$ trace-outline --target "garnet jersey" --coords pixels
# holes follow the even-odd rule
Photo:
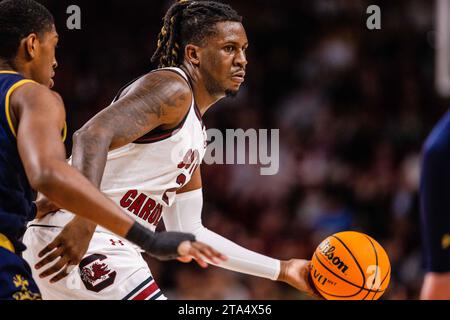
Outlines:
[[[161,217],[163,208],[172,204],[176,196],[176,191],[188,183],[193,173],[202,161],[206,150],[206,131],[201,119],[201,115],[192,96],[192,103],[185,117],[177,127],[168,131],[158,132],[152,131],[135,141],[108,153],[107,161],[101,185],[101,190],[127,213],[145,226],[154,231]],[[32,223],[37,225],[63,226],[73,218],[72,214],[65,211],[60,211]],[[178,68],[166,68],[153,71],[165,70],[177,73],[184,78],[190,86],[189,80],[184,71]],[[101,227],[97,227],[102,231],[107,231]],[[118,97],[127,86],[119,92]]]

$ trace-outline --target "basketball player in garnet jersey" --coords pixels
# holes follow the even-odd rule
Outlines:
[[[93,183],[97,186],[126,212],[143,225],[153,231],[162,215],[167,230],[192,232],[200,240],[215,247],[229,258],[219,266],[234,271],[288,283],[301,291],[314,294],[309,281],[310,261],[296,259],[281,261],[245,249],[204,227],[201,220],[202,202],[202,187],[200,167],[206,149],[206,135],[201,116],[217,101],[227,96],[235,96],[244,80],[247,62],[246,53],[248,42],[241,18],[229,5],[211,1],[182,1],[172,5],[166,14],[153,61],[159,63],[159,68],[133,81],[119,92],[112,104],[93,118],[74,135],[72,162]],[[124,240],[119,245],[117,239],[88,221],[78,218],[67,224],[73,218],[70,213],[59,211],[33,223],[23,239],[31,246],[24,256],[30,263],[39,267],[61,257],[71,256],[74,251],[86,253],[80,264],[79,271],[84,285],[78,290],[70,288],[64,280],[50,285],[46,279],[40,279],[39,284],[44,298],[65,299],[160,299],[164,298],[156,285],[146,264],[137,251]],[[104,282],[102,278],[93,276],[94,261],[100,262],[115,274],[115,281]],[[41,249],[45,254],[57,245],[67,249],[39,262],[38,254]],[[62,231],[50,228],[43,226],[64,227]],[[89,235],[85,235],[77,230],[89,230]],[[71,277],[80,276],[75,272]],[[75,247],[71,244],[82,244]]]

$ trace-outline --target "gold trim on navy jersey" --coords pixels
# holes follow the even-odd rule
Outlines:
[[[62,132],[62,140],[64,143],[67,137],[67,122],[64,122],[64,126]]]
[[[19,74],[18,72],[5,70],[0,70],[0,74]]]
[[[15,249],[13,245],[9,239],[4,235],[1,232],[0,234],[0,247],[1,247],[13,253],[15,253]]]
[[[13,125],[10,113],[10,97],[13,92],[18,88],[23,85],[29,83],[36,83],[35,81],[27,79],[24,79],[17,82],[12,86],[11,86],[7,92],[5,100],[5,112],[7,121],[10,128],[15,138],[16,136],[17,138],[17,134],[15,129]]]

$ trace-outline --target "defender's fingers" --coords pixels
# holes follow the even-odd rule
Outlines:
[[[224,259],[220,259],[222,255],[208,246],[206,246],[200,250],[201,254],[203,254],[205,258],[216,264],[218,264]]]
[[[40,258],[44,256],[55,249],[57,247],[60,245],[60,240],[58,236],[56,239],[55,239],[43,249],[39,252],[38,257]]]
[[[75,265],[68,263],[65,269],[55,276],[50,280],[51,283],[55,283],[59,281],[69,275],[76,266],[77,265]]]
[[[44,266],[53,261],[60,256],[63,252],[63,247],[62,249],[61,247],[57,249],[38,262],[35,266],[36,269],[39,269]]]
[[[182,256],[184,257],[180,257],[176,259],[179,260],[181,262],[186,263],[190,263],[192,261],[192,257],[186,256]]]
[[[191,249],[190,254],[202,268],[207,268],[208,265],[205,258],[199,251],[195,249]]]
[[[217,263],[221,262],[217,260],[217,259],[225,261],[227,260],[227,256],[219,252],[210,246],[200,242],[196,242],[192,244],[196,249],[200,250],[206,257],[212,259],[210,260],[215,260],[218,262],[212,261],[216,263]]]
[[[64,268],[68,262],[68,259],[66,258],[61,258],[56,264],[51,267],[40,274],[40,278],[44,278],[57,272]]]

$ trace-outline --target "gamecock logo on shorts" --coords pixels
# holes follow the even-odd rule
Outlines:
[[[80,274],[82,281],[87,289],[97,293],[110,286],[114,283],[116,276],[116,271],[111,271],[106,263],[101,262],[107,258],[105,255],[97,254],[93,254],[83,259],[79,264]]]

